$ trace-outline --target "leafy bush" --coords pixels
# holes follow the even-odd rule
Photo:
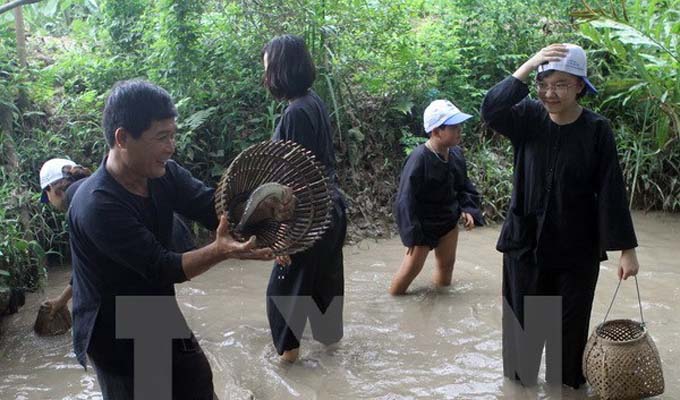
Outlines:
[[[100,129],[101,110],[108,90],[117,80],[144,77],[162,85],[175,97],[179,114],[176,159],[201,179],[212,185],[237,153],[252,143],[268,139],[285,104],[272,99],[262,86],[261,47],[276,34],[293,33],[304,37],[318,66],[318,77],[313,88],[325,99],[331,113],[341,186],[348,196],[350,223],[362,235],[384,235],[392,222],[391,205],[404,156],[423,140],[421,115],[430,100],[446,97],[474,116],[486,91],[540,48],[552,42],[567,41],[581,43],[590,49],[593,82],[604,91],[602,97],[588,100],[588,105],[613,120],[624,172],[634,207],[680,211],[677,72],[678,0],[628,0],[625,12],[618,3],[603,2],[603,7],[579,1],[537,0],[378,0],[367,2],[352,0],[277,2],[162,0],[46,0],[24,8],[29,35],[29,67],[24,69],[16,67],[12,20],[8,13],[0,16],[0,152],[2,211],[0,222],[1,279],[11,279],[13,285],[32,286],[39,282],[42,255],[36,245],[65,256],[67,248],[63,217],[38,204],[38,168],[48,158],[67,155],[85,166],[96,168],[107,150]],[[512,156],[507,141],[494,135],[476,118],[466,124],[464,144],[470,175],[484,197],[484,210],[491,219],[501,219],[510,197]]]

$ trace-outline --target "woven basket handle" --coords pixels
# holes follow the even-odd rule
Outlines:
[[[636,287],[639,306],[641,319],[641,324],[644,328],[645,325],[642,308],[638,282],[637,276],[634,276],[635,280]],[[608,316],[611,310],[618,292],[622,281],[620,278],[616,288],[616,289],[609,307],[604,318],[603,323],[607,321]]]

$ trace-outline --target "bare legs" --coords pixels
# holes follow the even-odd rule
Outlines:
[[[433,277],[433,283],[437,286],[449,286],[451,283],[454,266],[455,262],[459,229],[455,228],[441,238],[438,245],[435,249],[435,255],[436,265]]]
[[[428,246],[415,246],[408,249],[406,253],[399,269],[393,278],[389,290],[390,295],[401,295],[405,293],[409,286],[415,278],[421,272],[430,249]],[[455,228],[443,236],[435,249],[435,254],[436,264],[433,279],[433,283],[437,286],[450,286],[455,260],[458,235],[458,229]]]
[[[415,246],[408,249],[399,269],[393,278],[388,292],[392,295],[401,295],[405,293],[408,287],[422,269],[425,261],[430,250],[428,246]]]

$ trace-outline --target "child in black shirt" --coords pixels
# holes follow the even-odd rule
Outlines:
[[[415,148],[405,162],[401,175],[399,188],[394,207],[394,213],[402,242],[408,248],[399,270],[393,278],[389,291],[393,295],[404,294],[410,284],[420,272],[430,251],[434,248],[436,260],[434,283],[438,286],[447,286],[451,283],[458,238],[457,222],[462,219],[467,230],[483,224],[483,218],[479,206],[479,194],[468,178],[466,165],[462,151],[458,145],[461,139],[462,123],[472,116],[462,112],[450,102],[446,100],[436,100],[427,107],[424,113],[424,127],[430,138],[426,143]]]

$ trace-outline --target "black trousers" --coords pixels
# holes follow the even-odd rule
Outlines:
[[[345,207],[341,202],[335,202],[331,225],[322,238],[306,251],[291,255],[291,265],[285,267],[275,263],[270,278],[266,294],[267,314],[274,345],[279,354],[299,347],[299,342],[305,327],[308,318],[314,339],[327,345],[339,341],[343,335],[343,322],[342,317],[344,289],[343,255],[342,250],[346,234],[347,225]]]
[[[546,380],[551,383],[561,383],[577,388],[585,382],[582,369],[582,357],[589,334],[589,325],[595,289],[599,273],[599,262],[595,261],[590,265],[575,266],[570,269],[545,268],[530,261],[519,261],[505,254],[503,260],[503,368],[505,377],[520,380],[523,385],[530,386],[536,383],[544,342],[546,346]],[[559,322],[560,315],[549,314],[548,307],[542,307],[549,301],[534,299],[524,296],[559,296],[561,300],[561,322],[561,348],[557,348],[560,340],[550,333],[550,320]],[[537,322],[532,327],[525,324],[532,319]],[[536,314],[544,314],[528,316],[527,309]],[[561,365],[557,364],[561,355]]]
[[[202,349],[193,334],[190,339],[174,339],[172,350],[172,400],[217,400],[213,385],[213,375],[208,361]],[[105,367],[105,362],[97,362],[95,357],[90,357],[94,367],[104,400],[134,400],[134,369],[123,371],[118,368],[111,368]]]

